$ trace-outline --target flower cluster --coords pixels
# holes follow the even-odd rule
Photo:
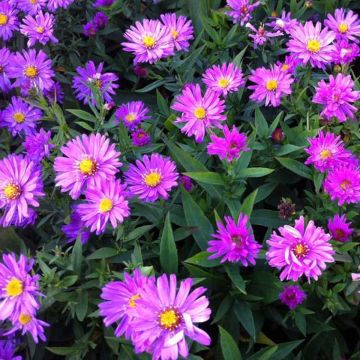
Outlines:
[[[99,30],[101,30],[105,28],[108,22],[108,18],[106,14],[102,12],[98,12],[94,15],[93,19],[86,23],[83,27],[83,32],[85,36],[90,37],[95,36]]]

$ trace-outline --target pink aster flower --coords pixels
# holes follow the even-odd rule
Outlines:
[[[324,106],[323,110],[320,115],[329,120],[333,117],[335,117],[341,122],[345,122],[348,118],[353,119],[357,110],[356,106],[353,105],[354,102],[360,99],[360,91],[354,91],[354,82],[351,77],[351,75],[344,75],[340,73],[335,76],[330,75],[328,83],[323,80],[319,82],[314,96],[312,101],[315,103],[320,104]]]
[[[0,320],[5,320],[20,316],[21,313],[35,314],[40,306],[37,299],[40,295],[38,282],[39,276],[30,274],[35,260],[30,260],[23,255],[21,255],[17,261],[15,254],[2,254],[2,263],[0,263],[0,271],[1,275],[0,280]]]
[[[11,102],[3,112],[2,116],[2,120],[0,122],[0,127],[7,127],[9,131],[14,136],[23,133],[27,135],[34,134],[36,131],[37,124],[41,119],[43,115],[39,109],[35,108],[24,101],[18,97],[12,97]]]
[[[342,8],[340,9],[336,9],[334,16],[332,14],[328,14],[327,19],[324,20],[324,24],[336,34],[336,38],[340,40],[348,40],[358,42],[358,38],[360,37],[360,21],[358,15],[351,10],[346,10]]]
[[[203,82],[207,85],[208,88],[224,96],[226,96],[230,93],[238,91],[239,88],[244,86],[245,82],[243,78],[243,74],[240,68],[231,63],[227,64],[225,63],[221,65],[215,65],[210,68],[206,70],[202,77]]]
[[[32,88],[40,89],[41,91],[50,89],[53,85],[54,72],[52,69],[52,62],[42,50],[37,51],[33,49],[27,50],[29,51],[24,50],[20,53],[18,52],[12,56],[9,68],[9,77],[17,79],[13,85],[15,87],[20,87],[24,95]]]
[[[246,23],[246,27],[251,29],[254,33],[254,34],[249,33],[249,37],[253,39],[254,44],[254,48],[257,48],[258,44],[260,46],[264,45],[264,44],[268,38],[276,37],[282,35],[282,31],[278,31],[274,33],[267,31],[263,25],[260,25],[259,28],[255,28],[251,23]]]
[[[49,41],[54,44],[58,42],[58,40],[53,34],[53,30],[55,19],[53,15],[48,13],[42,14],[42,10],[33,17],[31,15],[27,15],[23,20],[23,22],[20,27],[20,32],[24,35],[29,38],[26,46],[31,47],[33,46],[38,42],[43,45],[47,44]]]
[[[137,21],[134,26],[132,26],[125,32],[124,36],[128,42],[123,42],[122,45],[125,51],[133,53],[135,55],[134,62],[135,64],[144,62],[152,64],[163,58],[167,57],[174,54],[173,37],[168,27],[163,25],[159,20],[151,20],[145,19],[141,22]]]
[[[250,264],[255,265],[255,260],[260,250],[261,245],[257,243],[251,230],[248,216],[244,214],[240,213],[237,223],[229,216],[225,216],[225,225],[221,222],[217,222],[217,226],[218,228],[217,233],[211,236],[215,239],[210,241],[207,251],[214,254],[208,258],[212,259],[221,257],[221,263],[228,261],[234,263],[240,262],[244,266],[248,266]]]
[[[46,132],[42,127],[39,132],[26,136],[25,141],[23,144],[24,148],[26,151],[29,158],[36,162],[41,162],[44,158],[48,158],[50,156],[50,152],[54,147],[54,145],[50,143],[51,139],[51,131]]]
[[[108,327],[116,322],[115,336],[119,337],[125,334],[125,338],[129,340],[132,336],[132,322],[134,318],[132,311],[137,305],[138,300],[141,298],[140,292],[146,287],[148,283],[151,283],[155,280],[144,275],[136,268],[132,276],[127,273],[124,273],[124,281],[111,281],[102,288],[102,292],[100,296],[103,301],[99,304],[100,314],[104,319],[104,324]]]
[[[231,131],[226,124],[222,129],[223,131],[224,138],[218,136],[214,134],[210,134],[211,141],[208,145],[207,150],[209,155],[218,155],[221,160],[227,159],[228,163],[229,162],[240,157],[241,153],[245,151],[249,151],[249,148],[247,148],[247,138],[246,134],[240,133],[234,125]]]
[[[50,11],[55,12],[57,9],[61,8],[65,9],[69,7],[75,0],[48,0],[47,2],[47,6]]]
[[[315,168],[321,172],[328,171],[341,164],[348,163],[353,163],[353,154],[349,151],[345,150],[344,145],[340,137],[330,132],[319,131],[318,136],[313,138],[307,138],[310,145],[307,149],[306,147],[305,150],[309,155],[308,159],[305,162],[306,165],[313,164]]]
[[[249,86],[249,89],[254,90],[254,91],[250,98],[258,103],[262,103],[265,99],[265,106],[270,106],[276,107],[280,105],[282,96],[288,95],[292,93],[291,85],[294,81],[290,74],[285,72],[281,70],[281,68],[275,65],[267,69],[263,67],[257,68],[256,70],[252,70],[249,80],[256,84]]]
[[[179,16],[177,17],[176,13],[168,13],[160,15],[161,20],[165,27],[169,27],[172,38],[172,42],[177,51],[182,51],[180,50],[188,51],[190,46],[190,42],[194,37],[193,33],[194,33],[191,20],[189,20],[184,16]]]
[[[18,9],[23,11],[26,14],[33,16],[40,12],[42,10],[46,7],[47,0],[16,0],[16,5]]]
[[[337,41],[334,45],[334,49],[332,53],[332,62],[336,64],[342,64],[340,65],[348,64],[352,63],[360,54],[360,50],[359,46],[355,43],[348,42],[347,40],[339,40],[341,41]]]
[[[360,202],[360,172],[358,168],[346,165],[342,165],[337,167],[330,171],[325,179],[324,184],[324,189],[326,193],[330,195],[331,200],[337,201],[338,205],[342,206],[343,204],[358,203]]]
[[[0,4],[0,39],[2,39],[6,41],[12,38],[13,34],[13,32],[18,30],[18,24],[19,24],[17,16],[18,11],[7,1],[1,1]]]
[[[20,226],[27,224],[26,219],[31,218],[31,207],[39,207],[38,199],[44,196],[41,169],[36,163],[21,155],[10,155],[0,160],[0,208],[4,210],[1,220],[1,225],[5,227],[13,225]]]
[[[266,256],[270,266],[282,270],[280,277],[280,281],[289,280],[297,281],[301,276],[305,275],[310,283],[311,278],[317,280],[326,267],[326,263],[330,263],[335,261],[333,255],[335,253],[329,241],[331,236],[325,232],[321,227],[316,227],[311,219],[305,228],[304,217],[301,216],[295,223],[295,227],[287,225],[279,228],[280,236],[275,231],[267,242],[269,246]]]
[[[285,58],[285,60],[283,62],[279,61],[276,62],[276,65],[285,73],[294,74],[297,68],[301,62],[298,58],[293,56],[294,55],[287,55]]]
[[[349,241],[349,239],[353,232],[353,229],[349,226],[351,226],[351,222],[347,222],[347,219],[345,214],[344,213],[341,217],[337,214],[335,214],[334,218],[328,220],[328,224],[327,224],[329,231],[331,235],[336,241],[345,242]]]
[[[317,22],[315,26],[311,21],[308,21],[303,25],[299,23],[291,32],[291,37],[287,45],[288,47],[288,51],[301,60],[304,65],[310,62],[311,66],[323,69],[331,62],[331,55],[334,47],[332,44],[335,38],[335,33],[327,29],[326,27],[322,30],[320,22]]]
[[[142,101],[132,101],[128,103],[124,104],[119,107],[115,113],[115,117],[118,122],[122,121],[125,126],[130,130],[134,130],[142,121],[150,119],[150,116],[148,116],[149,110]]]
[[[100,63],[97,67],[93,61],[88,61],[85,65],[85,67],[77,67],[76,70],[78,75],[74,76],[72,86],[75,92],[77,99],[81,101],[85,104],[91,103],[96,106],[96,100],[94,94],[94,90],[97,89],[101,94],[105,102],[112,102],[112,96],[115,95],[115,91],[119,86],[116,82],[118,81],[118,77],[113,73],[104,73],[103,70],[104,63]]]
[[[12,86],[8,75],[9,66],[11,59],[11,52],[5,47],[0,49],[0,90],[5,93],[9,92],[10,91]]]
[[[260,5],[260,1],[251,2],[253,1],[251,0],[227,0],[227,4],[230,8],[230,10],[225,13],[232,18],[234,23],[238,23],[242,26],[246,23],[251,20],[252,16],[252,12]]]
[[[110,222],[114,230],[118,225],[123,223],[125,218],[130,216],[130,208],[129,208],[124,185],[121,184],[119,180],[112,180],[96,179],[93,183],[89,185],[85,192],[86,202],[78,205],[77,210],[85,226],[89,228],[91,232],[96,232],[97,236],[105,232],[107,224]]]
[[[205,135],[205,131],[213,127],[220,127],[222,121],[226,120],[225,111],[225,106],[224,101],[220,99],[219,94],[215,93],[211,89],[207,89],[204,98],[201,93],[201,89],[199,85],[190,84],[183,90],[181,95],[177,96],[171,108],[182,113],[182,115],[176,119],[176,123],[186,123],[186,125],[181,128],[181,132],[185,133],[188,137],[194,135],[196,142],[202,142]]]
[[[119,160],[120,152],[117,152],[114,144],[110,144],[109,139],[100,134],[95,134],[87,135],[83,134],[65,144],[61,149],[62,153],[66,156],[56,158],[54,164],[54,169],[56,173],[56,179],[55,177],[56,186],[60,187],[62,192],[70,192],[70,196],[74,199],[78,198],[89,184],[96,179],[100,179],[109,180],[114,179],[115,175],[122,164]]]
[[[153,202],[161,198],[165,200],[169,198],[169,193],[173,187],[177,187],[178,172],[177,172],[175,163],[170,159],[155,153],[150,156],[144,155],[141,160],[136,160],[136,165],[130,164],[129,170],[125,174],[129,192],[133,195],[146,202]]]
[[[209,307],[209,301],[204,294],[207,288],[199,287],[192,291],[191,289],[193,282],[191,278],[186,279],[180,282],[178,289],[176,275],[172,274],[169,277],[164,274],[158,278],[156,283],[149,283],[140,293],[140,297],[136,303],[136,307],[132,309],[134,314],[134,320],[132,321],[133,339],[137,352],[145,351],[152,354],[152,359],[157,360],[161,358],[163,360],[178,359],[180,356],[186,358],[189,354],[188,344],[186,338],[206,346],[211,344],[211,340],[208,334],[196,325],[206,321],[210,318],[211,311]]]
[[[90,232],[85,226],[84,222],[81,218],[80,214],[78,212],[78,207],[79,205],[75,206],[73,206],[72,209],[70,216],[70,221],[68,224],[64,224],[61,228],[61,229],[67,238],[68,239],[67,243],[75,242],[79,237],[83,245],[87,243],[90,236]]]
[[[291,18],[291,14],[289,11],[288,13],[284,10],[283,10],[280,17],[276,17],[269,23],[267,25],[272,27],[275,31],[280,31],[285,33],[288,34],[298,25],[298,21],[297,19],[293,19]]]
[[[282,303],[288,306],[290,310],[294,310],[297,306],[303,303],[306,298],[306,294],[299,285],[287,285],[279,295],[279,298]]]
[[[141,147],[150,144],[151,140],[151,135],[142,129],[139,129],[131,133],[132,145],[134,146]]]

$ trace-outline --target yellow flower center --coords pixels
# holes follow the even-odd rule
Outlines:
[[[206,116],[206,110],[202,107],[197,107],[194,111],[194,115],[197,119],[201,120],[205,118]]]
[[[268,91],[272,91],[276,90],[278,86],[278,82],[276,80],[272,79],[273,80],[268,80],[266,83],[266,88]]]
[[[97,170],[97,163],[93,160],[89,159],[85,159],[81,161],[79,165],[80,172],[85,175],[94,175]]]
[[[135,308],[136,304],[136,301],[142,297],[138,294],[136,294],[134,295],[130,298],[128,303],[129,307],[134,308]]]
[[[220,80],[219,78],[218,84],[220,88],[225,88],[229,85],[230,81],[229,80],[225,78],[221,78]]]
[[[25,120],[25,115],[21,112],[16,112],[15,114],[14,112],[13,118],[15,121],[15,122],[20,124],[24,122]]]
[[[144,36],[143,40],[143,44],[144,44],[146,48],[151,49],[155,46],[156,42],[156,39],[154,37],[150,36]]]
[[[127,122],[132,122],[136,119],[136,115],[134,113],[130,113],[126,115],[125,118]]]
[[[162,328],[171,331],[175,330],[180,324],[181,322],[181,316],[177,310],[173,308],[169,308],[161,312],[159,316],[159,323]]]
[[[285,72],[286,71],[290,68],[290,65],[286,64],[283,64],[281,68],[281,70]]]
[[[28,1],[32,4],[36,4],[37,2],[37,0],[30,0]]]
[[[160,184],[162,177],[160,173],[156,171],[153,171],[151,172],[145,176],[144,180],[146,185],[150,187],[155,187]]]
[[[21,325],[27,325],[32,319],[32,317],[30,315],[26,314],[20,314],[18,321],[19,321]]]
[[[35,26],[35,30],[39,33],[41,34],[44,33],[44,29],[45,31],[44,27],[40,26],[36,27]]]
[[[4,70],[3,66],[0,65],[0,74],[4,72]]]
[[[325,149],[321,151],[320,154],[321,159],[324,160],[329,159],[327,158],[332,157],[332,152],[330,150],[326,149]]]
[[[307,50],[313,53],[315,53],[319,52],[321,45],[319,41],[314,39],[310,40],[309,40],[307,44]]]
[[[21,295],[23,292],[23,282],[20,280],[14,277],[8,282],[6,288],[6,292],[7,296],[11,296],[13,297]]]
[[[248,7],[247,6],[243,6],[240,8],[240,12],[245,15],[246,14],[248,13]]]
[[[171,34],[175,40],[177,39],[179,35],[178,31],[175,30],[177,29],[172,28],[170,32],[171,32]]]
[[[38,74],[38,69],[34,66],[30,65],[32,66],[28,66],[25,70],[25,76],[29,77],[30,78],[35,78]]]
[[[108,212],[112,210],[113,206],[113,202],[112,200],[108,198],[105,198],[101,200],[99,206],[99,211],[102,213]]]
[[[351,187],[351,183],[350,181],[346,179],[346,180],[343,181],[340,185],[341,189],[345,191],[349,188]]]
[[[5,196],[8,200],[14,200],[18,198],[21,194],[21,189],[18,185],[12,184],[8,184],[4,189],[3,191]]]
[[[2,13],[0,13],[0,25],[2,26],[7,24],[8,20],[8,16]]]
[[[338,27],[339,32],[342,33],[346,33],[348,30],[348,25],[344,23],[340,23],[340,25]]]
[[[307,245],[303,243],[297,243],[292,249],[292,251],[297,258],[301,258],[307,255],[309,251],[309,249]]]

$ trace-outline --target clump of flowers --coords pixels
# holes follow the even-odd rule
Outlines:
[[[260,2],[258,1],[253,2],[252,0],[227,0],[227,4],[230,8],[230,11],[227,11],[227,15],[229,15],[232,19],[234,23],[238,23],[242,26],[246,23],[251,20],[253,11],[260,5]]]
[[[345,214],[344,214],[340,217],[337,213],[333,218],[328,220],[328,224],[327,224],[329,231],[331,235],[336,241],[345,242],[349,241],[349,239],[353,232],[353,229],[349,226],[351,226],[351,222],[347,222],[347,219]]]
[[[297,306],[303,303],[306,298],[306,294],[299,285],[287,285],[279,295],[279,298],[282,303],[288,306],[290,310],[294,310]]]
[[[276,17],[269,23],[267,25],[272,27],[276,31],[280,31],[285,33],[288,34],[298,25],[298,21],[297,19],[293,19],[291,18],[291,14],[289,11],[288,13],[284,10],[283,10],[280,17]]]
[[[41,162],[44,158],[48,158],[50,155],[50,151],[55,147],[51,142],[51,131],[46,132],[42,127],[39,131],[33,134],[26,136],[25,141],[23,145],[27,153],[27,156],[34,161]]]

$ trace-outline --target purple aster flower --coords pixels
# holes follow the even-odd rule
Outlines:
[[[92,5],[95,7],[108,7],[112,6],[112,4],[116,1],[114,0],[96,0],[94,4]]]
[[[153,202],[161,198],[165,200],[169,198],[169,193],[173,187],[177,186],[178,173],[175,164],[171,159],[164,157],[156,153],[150,156],[144,155],[141,160],[136,160],[136,165],[130,164],[129,170],[125,174],[128,189],[131,195],[139,197],[139,199],[148,202]]]
[[[132,335],[132,322],[134,318],[131,310],[137,307],[137,301],[141,298],[140,293],[148,283],[153,283],[155,279],[143,275],[139,269],[136,268],[132,276],[127,273],[124,273],[124,281],[111,281],[102,288],[102,292],[100,296],[103,301],[99,304],[100,314],[104,319],[104,323],[107,327],[115,323],[117,324],[115,331],[115,336],[120,338],[124,333],[127,340],[131,339]]]
[[[183,185],[184,189],[189,192],[192,190],[193,186],[193,184],[191,178],[185,175],[181,175],[179,178],[179,183]]]
[[[16,5],[18,9],[23,11],[26,14],[33,16],[37,14],[46,7],[46,4],[47,0],[16,0]]]
[[[36,163],[27,158],[20,155],[10,155],[0,161],[0,206],[4,211],[1,221],[2,226],[6,227],[11,225],[20,226],[23,221],[31,216],[30,207],[39,207],[38,198],[44,197],[41,169]]]
[[[237,222],[230,216],[225,216],[225,225],[221,222],[217,222],[217,233],[211,236],[215,239],[210,241],[207,251],[214,254],[208,258],[212,259],[221,257],[221,263],[228,261],[229,262],[236,263],[240,262],[244,266],[248,266],[250,264],[255,265],[255,260],[260,250],[261,245],[257,243],[250,228],[249,218],[247,215],[240,213]]]
[[[63,8],[65,9],[69,7],[75,0],[48,0],[47,2],[47,6],[50,11],[54,12],[59,8]]]
[[[252,0],[227,0],[227,4],[230,8],[231,10],[226,12],[227,15],[231,17],[234,23],[238,23],[242,26],[249,21],[252,17],[252,13],[255,9],[257,7],[260,5],[260,1],[256,1],[252,4]]]
[[[50,103],[58,103],[62,104],[64,99],[64,93],[61,86],[59,82],[54,82],[50,89],[46,90],[43,91],[43,95],[47,98]]]
[[[44,333],[44,327],[48,327],[49,324],[36,318],[33,314],[24,312],[17,316],[11,316],[12,324],[12,329],[5,334],[9,335],[21,330],[21,334],[24,335],[27,333],[30,333],[36,345],[39,341],[39,339],[46,342],[46,337]]]
[[[135,75],[141,78],[146,78],[148,75],[148,69],[139,65],[135,65],[133,70]]]
[[[156,284],[151,282],[140,292],[140,298],[137,300],[135,308],[131,309],[135,315],[131,325],[134,333],[133,339],[137,352],[145,351],[152,354],[152,360],[164,359],[178,359],[180,356],[186,358],[189,354],[186,337],[205,346],[210,345],[211,340],[208,334],[197,326],[197,324],[207,321],[210,317],[211,312],[208,299],[204,294],[207,288],[199,287],[190,292],[193,282],[191,278],[186,279],[180,282],[178,289],[176,275],[172,274],[169,277],[164,274],[158,278]]]
[[[86,202],[77,206],[77,210],[86,227],[88,227],[91,232],[95,232],[99,235],[105,232],[107,224],[110,222],[114,230],[118,225],[123,223],[125,218],[130,216],[130,211],[127,199],[124,185],[121,184],[119,180],[97,179],[89,185],[85,192]]]
[[[291,14],[289,11],[288,13],[284,10],[283,10],[280,17],[276,17],[269,23],[266,25],[273,27],[274,30],[277,31],[285,32],[286,34],[290,34],[290,32],[298,25],[298,21],[297,19],[293,19],[291,18]]]
[[[100,29],[104,29],[106,26],[108,22],[108,18],[106,14],[102,12],[97,12],[99,13],[96,13],[93,19],[95,26]]]
[[[184,16],[179,16],[177,17],[176,13],[168,13],[160,15],[161,20],[165,27],[169,27],[172,38],[172,42],[175,47],[177,51],[182,51],[180,50],[188,51],[190,46],[190,40],[194,39],[194,32],[191,20],[188,19]]]
[[[17,16],[17,10],[7,1],[1,1],[0,4],[0,39],[2,39],[5,41],[9,40],[13,35],[13,32],[18,30],[18,24],[19,24]]]
[[[137,21],[134,26],[132,26],[125,32],[124,36],[128,42],[123,42],[122,45],[125,51],[133,53],[135,55],[134,62],[135,64],[144,62],[152,64],[163,58],[167,57],[174,54],[173,37],[168,27],[163,25],[159,20],[151,20],[145,19],[141,22]]]
[[[359,46],[355,43],[351,43],[346,40],[340,40],[334,44],[334,49],[332,53],[332,62],[336,64],[342,64],[340,65],[348,64],[352,63],[354,59],[356,59],[360,54],[360,50]]]
[[[117,152],[114,144],[110,144],[109,139],[99,133],[97,134],[83,135],[71,140],[64,145],[61,150],[65,157],[56,157],[54,164],[54,169],[56,173],[56,186],[61,187],[61,192],[70,192],[70,196],[74,199],[77,199],[85,189],[87,185],[96,179],[100,179],[109,180],[114,179],[115,175],[122,164],[119,160],[120,152]]]
[[[7,340],[0,340],[0,359],[5,360],[22,360],[22,356],[15,356],[16,348],[16,344],[13,340],[9,339]]]
[[[294,81],[290,74],[285,72],[281,70],[281,68],[275,65],[267,69],[263,67],[258,68],[253,70],[249,78],[255,85],[249,86],[249,89],[254,90],[254,91],[250,98],[258,103],[262,103],[265,99],[265,106],[271,106],[276,107],[280,105],[281,99],[284,95],[288,95],[292,93],[291,85]]]
[[[50,89],[53,85],[54,72],[52,69],[52,62],[42,50],[37,51],[33,49],[27,51],[23,49],[22,54],[18,52],[12,56],[9,68],[9,77],[17,79],[13,85],[15,87],[20,87],[25,95],[32,88],[40,89],[41,91]]]
[[[132,145],[134,146],[141,147],[150,144],[151,140],[151,135],[142,129],[139,129],[131,133]]]
[[[346,10],[342,8],[340,9],[336,9],[334,16],[332,14],[328,14],[327,19],[324,20],[324,24],[335,33],[338,40],[348,40],[358,42],[358,38],[360,37],[360,21],[358,15],[351,10]]]
[[[279,228],[280,236],[275,231],[267,242],[269,246],[266,256],[270,266],[282,270],[280,277],[280,281],[289,280],[297,281],[301,276],[305,275],[310,283],[311,278],[317,280],[326,267],[326,263],[330,263],[335,261],[333,256],[335,253],[329,241],[331,236],[325,232],[321,227],[316,227],[311,219],[305,229],[304,218],[302,215],[298,220],[295,220],[295,227],[287,225]]]
[[[319,82],[314,96],[312,100],[313,102],[324,106],[323,110],[320,115],[329,121],[332,117],[336,117],[340,122],[344,122],[349,118],[354,119],[357,107],[353,105],[354,102],[360,99],[360,91],[354,91],[354,82],[351,77],[351,75],[344,75],[340,73],[335,76],[330,75],[328,83],[323,80]]]
[[[303,303],[306,298],[306,294],[299,285],[287,285],[279,295],[279,298],[282,303],[288,306],[290,310],[294,310],[297,306]]]
[[[26,151],[29,158],[36,162],[40,162],[46,157],[47,159],[50,155],[50,152],[55,146],[49,142],[51,142],[51,131],[46,132],[42,127],[39,131],[31,135],[26,136],[25,141],[23,145]]]
[[[11,53],[6,47],[0,49],[0,90],[5,93],[9,92],[12,86],[10,80],[8,76],[9,65],[11,60]]]
[[[43,45],[44,45],[50,41],[54,44],[58,43],[58,39],[53,35],[53,28],[55,20],[54,15],[47,13],[43,14],[41,11],[34,16],[28,15],[23,19],[23,22],[20,27],[20,32],[24,35],[29,38],[27,43],[28,47],[34,46],[36,42],[38,42]]]
[[[186,125],[181,128],[181,132],[186,134],[188,136],[195,136],[196,142],[202,142],[205,135],[205,131],[213,127],[220,127],[222,121],[226,120],[225,111],[225,106],[224,102],[217,93],[212,91],[211,89],[207,89],[203,97],[201,93],[201,89],[199,85],[190,84],[184,88],[181,95],[177,96],[171,108],[182,113],[182,115],[176,119],[176,123],[186,123]]]
[[[38,283],[39,276],[37,275],[32,276],[30,273],[33,267],[34,260],[30,260],[21,254],[18,261],[14,254],[2,254],[2,263],[0,263],[0,270],[1,274],[0,281],[0,320],[5,320],[16,317],[17,318],[23,313],[34,314],[39,309],[40,305],[37,300],[37,297],[41,295]]]
[[[11,102],[3,112],[2,116],[2,120],[0,123],[0,127],[7,127],[9,131],[14,136],[23,133],[27,135],[34,134],[36,131],[37,124],[41,119],[43,115],[41,111],[29,104],[24,101],[19,97],[12,97]]]
[[[286,56],[284,61],[283,62],[277,61],[276,64],[281,70],[282,71],[286,73],[293,74],[295,73],[297,67],[298,67],[301,62],[298,58],[293,56],[294,55],[288,55],[290,56]]]
[[[335,33],[327,29],[326,27],[322,30],[320,22],[317,22],[315,26],[311,21],[308,21],[303,25],[299,23],[291,32],[291,37],[287,45],[288,47],[288,51],[301,60],[304,65],[310,62],[311,66],[323,69],[331,62],[331,55],[334,48],[332,44],[335,38]]]
[[[122,105],[117,109],[115,113],[115,117],[118,122],[122,121],[125,126],[130,130],[134,130],[142,121],[150,119],[150,116],[148,116],[149,110],[142,101],[132,101]]]
[[[230,93],[238,91],[239,88],[244,86],[245,82],[243,78],[243,74],[240,68],[231,63],[227,64],[225,63],[221,65],[215,65],[210,68],[206,70],[202,77],[202,81],[206,84],[208,88],[226,97]]]
[[[352,203],[360,203],[360,172],[358,168],[350,166],[346,164],[346,165],[339,166],[330,171],[325,179],[324,184],[324,189],[326,193],[330,195],[331,200],[335,201],[335,199],[340,207],[345,203],[349,204]]]
[[[229,162],[240,157],[241,153],[245,151],[249,151],[249,148],[247,148],[247,138],[246,134],[240,133],[234,125],[231,131],[226,124],[222,129],[223,131],[224,138],[218,136],[214,134],[210,135],[211,142],[208,144],[207,149],[209,155],[218,155],[221,160],[225,159]]]
[[[92,19],[91,21],[90,21],[84,25],[83,26],[83,32],[84,36],[89,37],[93,37],[97,34],[98,30],[99,30],[97,26]]]
[[[334,218],[328,220],[328,224],[327,225],[330,233],[333,239],[337,240],[335,241],[345,242],[349,241],[349,239],[353,232],[353,229],[349,226],[351,226],[351,222],[347,222],[347,219],[345,214],[344,213],[341,217],[337,214],[335,214]]]
[[[69,243],[73,242],[80,238],[82,244],[86,244],[87,243],[90,236],[90,231],[85,227],[84,220],[83,222],[80,215],[78,212],[78,206],[73,206],[72,211],[70,215],[70,223],[68,224],[63,225],[61,228],[67,238]]]
[[[112,102],[112,95],[115,95],[115,91],[119,86],[116,82],[118,81],[118,77],[113,73],[103,73],[103,69],[104,63],[100,63],[97,68],[93,61],[90,61],[86,63],[84,68],[78,66],[76,70],[78,75],[73,77],[73,83],[72,87],[74,88],[76,94],[76,98],[81,101],[85,104],[91,103],[96,106],[96,101],[92,90],[97,89],[101,93],[105,102]]]
[[[254,44],[254,48],[257,48],[258,45],[261,46],[265,43],[268,38],[276,37],[282,35],[282,31],[278,31],[274,33],[267,31],[263,25],[260,25],[258,29],[257,29],[250,23],[246,23],[246,27],[251,29],[254,33],[255,34],[249,34],[249,37],[253,39]]]
[[[344,145],[340,137],[330,132],[319,131],[318,136],[313,138],[307,138],[310,146],[304,150],[310,155],[305,162],[306,165],[313,164],[315,168],[321,172],[324,172],[334,168],[340,164],[348,163],[352,162],[353,155],[351,152],[344,149]]]

